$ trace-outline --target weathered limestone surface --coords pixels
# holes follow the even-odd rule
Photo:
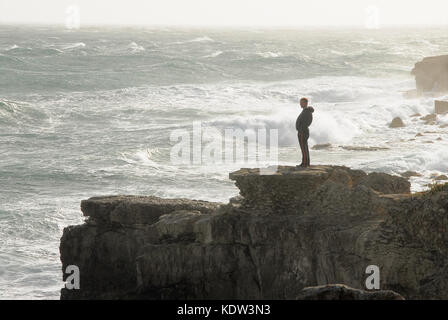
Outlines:
[[[448,55],[441,55],[443,56],[426,57],[420,62],[416,63],[411,73],[415,76],[417,90],[420,92],[444,92],[448,91]]]
[[[334,284],[330,285],[319,286],[311,287],[305,287],[296,299],[303,300],[405,300],[402,296],[390,290],[368,291],[351,288],[347,286],[339,284]]]
[[[274,174],[260,175],[258,169],[242,169],[229,175],[240,189],[241,195],[224,204],[182,199],[162,199],[155,197],[117,196],[93,198],[82,202],[81,208],[87,219],[85,224],[65,228],[60,247],[62,267],[73,264],[81,269],[81,290],[61,290],[61,299],[294,299],[301,295],[302,289],[306,287],[340,283],[363,290],[366,277],[365,270],[368,265],[376,265],[380,268],[381,290],[393,290],[408,299],[448,299],[448,192],[443,189],[431,193],[411,194],[409,182],[403,178],[380,173],[367,174],[361,171],[337,166],[313,166],[307,169],[292,167],[280,167]]]
[[[332,214],[337,214],[339,210],[357,214],[351,211],[351,207],[364,207],[367,213],[371,210],[365,201],[376,196],[375,191],[388,194],[393,193],[410,193],[410,183],[403,178],[382,173],[372,173],[368,174],[359,170],[352,170],[346,167],[330,166],[313,166],[305,170],[294,167],[279,166],[276,174],[260,175],[259,169],[241,169],[230,174],[230,179],[235,181],[243,200],[243,204],[250,208],[259,208],[266,212],[304,213],[318,209],[325,210]],[[333,193],[329,189],[340,186],[346,187]]]

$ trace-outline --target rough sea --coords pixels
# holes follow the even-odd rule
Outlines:
[[[427,124],[412,115],[418,113],[423,116],[434,111],[434,98],[427,96],[410,99],[404,97],[403,92],[415,88],[414,78],[409,74],[414,65],[424,57],[448,53],[448,28],[416,29],[298,29],[294,30],[232,29],[201,29],[94,27],[71,30],[58,27],[0,25],[0,299],[58,299],[63,282],[59,253],[59,242],[64,226],[83,223],[79,201],[94,196],[116,194],[135,194],[223,201],[238,194],[238,190],[228,178],[228,172],[248,165],[240,161],[218,165],[213,163],[175,165],[170,161],[171,133],[176,129],[192,130],[193,120],[222,131],[227,128],[242,129],[278,129],[280,163],[294,165],[301,161],[294,124],[299,111],[298,99],[307,96],[315,110],[309,146],[331,143],[331,149],[311,150],[311,164],[337,164],[359,169],[397,174],[409,170],[416,171],[423,176],[411,178],[413,191],[421,191],[438,175],[448,172],[448,128],[441,128],[448,120],[448,115],[440,116],[435,124]],[[391,129],[387,126],[398,115],[406,124],[405,128]]]

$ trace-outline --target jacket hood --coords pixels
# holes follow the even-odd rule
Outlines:
[[[314,112],[314,108],[310,106],[310,107],[305,108],[308,109],[312,114]]]

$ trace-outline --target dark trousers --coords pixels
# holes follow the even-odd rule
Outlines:
[[[309,166],[310,164],[310,156],[309,152],[308,143],[309,133],[303,132],[299,132],[298,135],[299,144],[301,149],[302,155],[302,165],[305,166]]]

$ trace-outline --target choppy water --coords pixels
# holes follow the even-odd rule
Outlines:
[[[245,165],[239,162],[222,165],[178,166],[170,163],[170,133],[177,128],[191,129],[192,121],[201,121],[206,125],[222,130],[226,128],[264,128],[279,129],[280,161],[286,164],[297,163],[299,156],[294,125],[298,111],[298,97],[308,96],[316,110],[311,132],[310,144],[331,143],[336,147],[325,151],[312,151],[312,162],[342,164],[366,170],[378,170],[396,174],[410,169],[422,173],[424,177],[412,179],[414,190],[421,190],[431,180],[430,175],[448,172],[448,129],[439,126],[448,123],[448,116],[439,117],[437,125],[425,125],[420,121],[413,122],[410,116],[418,112],[424,115],[433,111],[433,98],[404,99],[401,92],[415,87],[409,72],[422,57],[448,53],[448,29],[340,30],[261,30],[92,28],[70,31],[53,27],[36,27],[0,26],[0,185],[0,298],[57,299],[62,286],[58,247],[63,227],[83,222],[78,202],[91,196],[109,194],[137,194],[225,201],[239,192],[228,179],[228,172]],[[389,129],[387,125],[394,116],[401,116],[408,126],[402,129]],[[349,151],[336,146],[388,147],[381,151]],[[424,133],[423,137],[415,138],[416,133]]]

